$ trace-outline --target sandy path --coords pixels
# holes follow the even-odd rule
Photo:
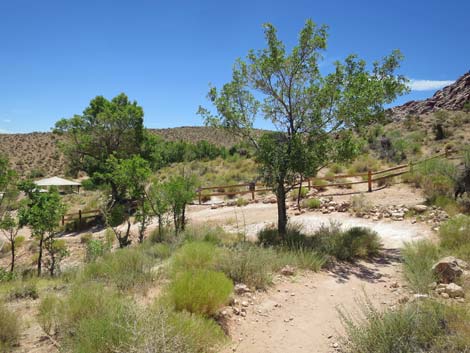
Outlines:
[[[292,279],[279,278],[275,287],[257,298],[254,305],[248,308],[246,317],[232,316],[229,327],[233,342],[222,352],[226,353],[235,351],[242,353],[282,353],[311,352],[326,353],[335,351],[334,344],[340,342],[339,337],[343,331],[338,309],[354,314],[358,311],[357,301],[364,298],[364,293],[378,307],[387,307],[396,303],[403,289],[392,289],[391,284],[400,279],[399,264],[394,256],[377,263],[364,263],[354,266],[340,267],[333,271],[314,274],[306,273]]]

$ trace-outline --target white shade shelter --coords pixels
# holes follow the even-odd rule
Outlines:
[[[76,185],[78,192],[81,185],[79,182],[77,182],[65,179],[58,177],[53,177],[49,178],[43,179],[33,182],[37,185],[43,187],[48,187],[52,186],[61,187],[67,187],[67,186],[72,188]]]

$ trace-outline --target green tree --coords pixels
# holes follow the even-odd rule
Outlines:
[[[56,239],[52,237],[47,237],[44,242],[44,247],[50,257],[45,261],[46,267],[49,271],[50,276],[54,276],[57,270],[60,270],[60,263],[65,257],[69,256],[69,252],[67,249],[65,240],[61,239]]]
[[[34,184],[30,182],[25,182],[20,185],[20,189],[25,192],[28,197],[19,209],[19,222],[20,226],[28,226],[31,228],[32,236],[38,240],[38,248],[37,273],[40,277],[42,270],[43,254],[43,250],[47,242],[52,242],[58,231],[60,221],[65,212],[65,206],[61,200],[59,193],[55,189],[48,192],[40,192]]]
[[[10,248],[11,259],[10,268],[10,272],[14,271],[16,255],[16,251],[22,244],[24,240],[24,237],[18,235],[20,227],[17,221],[13,215],[13,211],[5,211],[0,221],[0,230],[8,241]]]
[[[122,159],[141,154],[145,136],[143,122],[144,111],[135,101],[131,102],[125,94],[121,93],[110,101],[99,95],[91,101],[89,106],[84,110],[82,115],[76,115],[69,119],[61,119],[56,123],[54,132],[64,136],[66,140],[60,145],[67,158],[71,171],[75,172],[82,170],[92,177],[95,172],[106,172],[104,168],[108,159],[111,155],[118,159]],[[111,184],[113,194],[115,198],[119,198],[116,185]]]
[[[139,241],[142,242],[150,219],[149,207],[147,199],[146,188],[151,171],[148,162],[139,156],[134,156],[127,159],[118,159],[111,155],[106,164],[106,172],[102,173],[96,173],[96,177],[106,184],[111,185],[121,196],[119,200],[112,200],[108,202],[104,214],[109,226],[113,229],[121,247],[124,247],[130,244],[130,233],[131,223],[130,218],[136,206],[137,209],[136,218],[140,223],[139,228]],[[116,229],[123,221],[127,222],[127,229],[123,232]]]
[[[150,207],[157,218],[158,222],[158,231],[159,241],[163,240],[163,232],[164,228],[165,218],[169,210],[169,201],[165,186],[164,184],[157,182],[150,184],[148,192],[148,198]]]
[[[165,191],[170,210],[172,214],[175,231],[175,235],[179,233],[179,231],[184,231],[186,223],[186,207],[188,203],[195,199],[196,193],[196,180],[194,176],[186,174],[183,171],[181,175],[171,177],[169,181],[164,184]]]
[[[238,59],[233,69],[232,80],[219,90],[211,86],[208,97],[216,109],[216,114],[201,106],[197,112],[204,118],[206,124],[228,129],[250,141],[257,147],[259,159],[268,177],[267,181],[273,188],[278,200],[278,230],[281,236],[286,234],[287,217],[285,203],[288,185],[295,177],[319,168],[337,159],[352,155],[356,147],[351,131],[357,131],[384,116],[383,105],[391,102],[400,94],[406,91],[406,78],[394,74],[402,58],[399,51],[395,51],[380,62],[375,62],[369,72],[365,62],[354,55],[348,56],[343,63],[335,62],[335,69],[330,74],[322,75],[320,65],[327,41],[327,27],[316,25],[309,19],[300,33],[298,43],[288,54],[273,25],[269,24],[264,25],[267,48],[257,51],[249,51],[246,61]],[[265,137],[259,142],[253,129],[254,122],[259,116],[269,121],[279,130],[276,134]],[[318,164],[306,167],[312,160]],[[300,157],[301,163],[297,164],[295,158]]]

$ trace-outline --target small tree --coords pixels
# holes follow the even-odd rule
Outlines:
[[[16,251],[22,244],[24,240],[24,237],[18,235],[19,229],[19,225],[17,221],[13,216],[12,213],[7,211],[3,215],[3,219],[0,219],[0,231],[3,233],[9,244],[10,248],[11,257],[10,272],[14,271],[16,255]]]
[[[28,198],[21,206],[19,210],[19,222],[20,226],[28,226],[31,228],[32,236],[38,240],[38,246],[37,273],[40,277],[42,270],[43,254],[43,250],[47,242],[51,242],[57,233],[60,221],[65,212],[65,206],[62,202],[60,196],[56,190],[52,190],[49,192],[40,192],[34,184],[30,182],[25,182],[19,187],[26,193]]]
[[[188,203],[195,199],[196,193],[196,181],[194,176],[185,174],[184,172],[180,175],[172,177],[169,181],[164,184],[164,187],[170,209],[172,213],[175,230],[175,234],[179,234],[179,231],[184,231],[186,223],[186,207]]]
[[[269,23],[264,26],[267,46],[262,50],[249,52],[246,61],[238,59],[234,67],[231,81],[218,90],[214,86],[210,89],[208,97],[217,110],[215,114],[200,106],[198,113],[204,118],[206,124],[224,128],[249,140],[259,151],[258,159],[261,163],[267,183],[273,187],[278,203],[278,230],[281,236],[286,235],[287,217],[285,202],[290,182],[323,166],[342,158],[352,156],[356,145],[351,131],[360,132],[361,128],[384,117],[383,105],[391,102],[400,94],[406,91],[406,79],[402,76],[397,76],[393,73],[399,66],[401,55],[399,51],[395,51],[380,62],[375,62],[370,72],[365,63],[354,55],[348,56],[344,63],[336,62],[334,71],[324,76],[320,70],[320,63],[327,40],[327,26],[318,27],[309,19],[300,33],[298,44],[287,54],[284,44],[278,39],[275,27]],[[254,121],[260,116],[272,123],[278,132],[259,142],[253,128]]]
[[[54,276],[55,272],[60,270],[60,262],[66,257],[70,255],[67,249],[65,240],[61,239],[56,239],[52,237],[47,237],[44,242],[44,247],[50,257],[44,262],[49,271],[50,276]]]
[[[164,228],[165,218],[169,210],[169,202],[167,193],[164,184],[156,182],[150,185],[147,195],[148,195],[149,205],[151,208],[158,221],[158,235],[160,240],[164,239],[163,238],[163,232]]]

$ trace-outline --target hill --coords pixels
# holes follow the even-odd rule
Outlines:
[[[50,176],[55,175],[63,175],[65,168],[65,161],[56,144],[61,138],[50,132],[34,132],[23,134],[0,134],[0,154],[8,156],[12,166],[20,175]],[[216,145],[228,147],[232,146],[240,141],[237,137],[222,130],[209,127],[199,127],[195,126],[191,127],[184,127],[163,129],[150,129],[151,132],[161,136],[165,139],[173,141],[177,140],[181,140],[189,142],[196,142],[201,140],[205,140]]]

